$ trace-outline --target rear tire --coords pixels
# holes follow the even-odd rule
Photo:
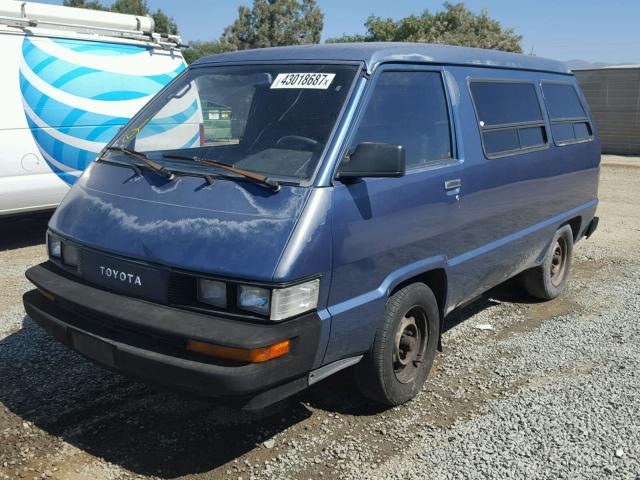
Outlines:
[[[402,404],[413,398],[420,392],[432,366],[438,344],[439,328],[439,312],[437,302],[432,291],[424,283],[414,283],[400,290],[391,296],[386,303],[384,318],[376,334],[372,347],[358,364],[355,371],[357,385],[364,396],[374,401],[391,406]]]
[[[570,226],[565,225],[556,232],[551,242],[541,265],[523,273],[522,279],[525,289],[531,296],[546,300],[550,300],[557,297],[565,290],[570,274],[572,265],[573,243],[573,232]]]

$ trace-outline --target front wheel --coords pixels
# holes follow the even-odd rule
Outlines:
[[[522,278],[526,291],[531,295],[540,299],[549,300],[557,297],[564,291],[569,278],[572,264],[573,242],[573,232],[570,226],[565,225],[556,232],[552,240],[541,265],[532,269],[525,271]]]
[[[415,283],[400,290],[390,297],[386,305],[384,319],[377,332],[372,346],[355,370],[357,384],[364,395],[377,402],[392,406],[402,404],[416,396],[420,391],[431,369],[437,348],[439,331],[439,313],[437,303],[432,291],[425,284]]]

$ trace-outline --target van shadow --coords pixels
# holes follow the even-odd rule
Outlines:
[[[5,218],[0,218],[0,251],[10,249],[20,248],[38,245],[44,243],[48,223],[51,216],[52,212],[41,213],[28,215],[12,216]]]
[[[315,410],[359,416],[374,416],[385,409],[366,400],[358,393],[351,370],[345,370],[293,397],[260,412],[248,412],[232,409],[217,402],[160,390],[102,369],[55,341],[28,317],[24,317],[22,328],[0,341],[0,402],[18,417],[94,456],[120,466],[136,474],[165,478],[208,472],[220,467],[231,468],[232,462],[246,453],[262,446],[262,442],[314,415]],[[484,296],[446,318],[445,331],[494,304],[492,296]],[[277,451],[264,449],[264,458],[276,457]]]
[[[519,283],[519,277],[514,277],[500,284],[484,293],[466,305],[458,308],[445,317],[443,328],[443,333],[448,331],[486,309],[502,303],[530,304],[541,303],[545,301],[527,295],[524,289]]]
[[[29,421],[49,435],[60,437],[66,442],[94,456],[120,466],[137,474],[165,478],[208,472],[235,460],[253,449],[262,448],[267,459],[277,455],[277,451],[266,449],[260,444],[278,433],[310,417],[315,407],[345,411],[376,414],[380,409],[359,398],[347,372],[316,385],[299,395],[259,412],[248,412],[232,409],[217,402],[160,390],[102,369],[55,341],[30,318],[25,316],[22,328],[0,341],[0,403],[24,421]]]

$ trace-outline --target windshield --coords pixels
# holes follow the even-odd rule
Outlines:
[[[275,65],[195,68],[191,70],[148,104],[143,110],[116,138],[111,146],[141,152],[158,161],[178,156],[214,160],[234,167],[275,177],[282,177],[298,181],[311,178],[344,104],[357,70],[354,65],[297,65]],[[185,158],[182,163],[191,161]]]

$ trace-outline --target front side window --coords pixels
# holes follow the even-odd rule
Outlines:
[[[471,81],[470,88],[477,115],[480,130],[486,155],[490,158],[517,153],[547,146],[547,135],[540,105],[534,84],[526,82],[484,81]]]
[[[386,71],[381,74],[376,84],[351,144],[352,149],[362,142],[377,142],[403,146],[405,150],[407,169],[420,167],[452,158],[452,146],[449,114],[441,75],[437,72],[411,71]]]
[[[550,83],[542,82],[542,88],[547,109],[551,122],[551,127],[554,140],[558,145],[563,145],[574,142],[586,140],[592,138],[592,131],[590,123],[585,110],[580,101],[575,89],[572,84],[554,83]]]
[[[245,170],[293,181],[311,178],[342,110],[358,69],[355,65],[296,65],[273,65],[194,68],[151,102],[114,140],[113,147],[121,147],[140,152],[157,161],[176,161],[175,156],[211,159]]]

